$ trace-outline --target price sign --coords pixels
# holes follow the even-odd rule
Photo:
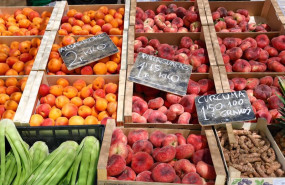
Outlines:
[[[119,50],[106,33],[102,33],[102,34],[91,37],[86,39],[66,46],[61,48],[59,48],[59,52],[68,70],[71,70],[84,66],[93,62],[114,54],[118,52],[119,52]]]
[[[211,95],[200,96],[195,99],[195,103],[198,116],[199,123],[203,126],[223,124],[230,122],[247,121],[255,119],[255,115],[248,97],[246,91],[238,91],[226,93],[222,93]]]
[[[186,95],[188,85],[190,76],[192,71],[192,66],[183,64],[178,62],[168,60],[150,55],[143,53],[139,53],[136,59],[136,61],[132,69],[128,80],[147,86],[157,89],[175,94],[182,95]]]

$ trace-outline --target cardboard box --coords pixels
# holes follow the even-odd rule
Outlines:
[[[111,142],[112,134],[115,128],[114,120],[108,120],[104,135],[103,142],[100,153],[97,169],[98,170],[97,177],[97,181],[98,185],[110,184],[111,185],[129,185],[133,184],[148,185],[152,184],[157,185],[162,185],[167,183],[151,182],[126,181],[112,180],[107,180],[107,172],[106,168],[108,159],[108,155]],[[219,151],[214,133],[211,127],[205,127],[205,130],[201,131],[201,130],[176,129],[160,129],[162,132],[170,134],[178,133],[182,133],[185,138],[190,134],[199,134],[206,135],[208,142],[209,147],[213,161],[213,163],[217,176],[215,182],[216,185],[220,185],[225,184],[226,175],[222,160]],[[139,128],[121,128],[123,132],[127,135],[131,131]],[[156,128],[144,128],[150,134],[158,129]],[[170,183],[173,185],[179,185],[174,183]]]

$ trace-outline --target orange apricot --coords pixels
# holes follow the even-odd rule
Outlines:
[[[108,103],[106,99],[100,98],[99,97],[96,101],[96,106],[95,104],[96,110],[101,111],[102,111],[106,110],[107,106]]]
[[[84,119],[82,117],[78,116],[72,116],[69,120],[68,124],[71,125],[84,125]]]
[[[18,87],[14,86],[9,86],[8,88],[7,86],[6,92],[9,96],[15,92],[20,92],[20,89]]]
[[[6,110],[11,110],[16,111],[18,107],[18,103],[16,101],[12,100],[9,100],[5,102],[4,106]]]
[[[20,99],[21,99],[22,93],[20,92],[15,92],[11,94],[10,99],[15,101],[15,102],[19,103]]]
[[[92,83],[92,88],[95,90],[99,89],[103,89],[105,85],[105,81],[103,77],[97,77]]]
[[[48,117],[54,120],[55,120],[60,117],[61,117],[62,113],[63,112],[59,109],[54,107],[50,110],[49,115]]]
[[[57,97],[58,96],[62,95],[63,91],[63,87],[60,85],[53,85],[51,86],[50,87],[50,91],[49,92],[55,96]]]
[[[41,124],[44,120],[44,119],[41,115],[37,114],[35,114],[31,116],[30,122],[30,126],[40,126]]]
[[[78,107],[79,107],[84,104],[83,103],[83,102],[81,98],[79,97],[73,97],[70,102],[71,103],[72,103]]]
[[[66,96],[60,95],[62,96],[58,96],[55,101],[55,103],[56,107],[60,109],[66,104],[70,102],[70,101]]]
[[[115,73],[116,72],[118,67],[117,63],[113,62],[114,61],[110,61],[106,63],[107,71],[110,73]]]
[[[92,116],[87,116],[84,121],[84,125],[92,125],[99,124],[98,119],[96,117]]]
[[[109,102],[116,102],[117,97],[116,96],[116,95],[112,93],[108,93],[105,97],[105,99]]]
[[[108,113],[105,111],[103,111],[99,113],[98,116],[98,120],[100,121],[104,119],[105,117],[109,117]]]
[[[48,65],[48,69],[49,71],[54,73],[58,71],[60,71],[62,65],[62,61],[58,59],[54,58],[53,57],[50,61],[49,59]]]
[[[111,115],[115,112],[117,111],[117,102],[109,102],[107,106],[107,112]]]
[[[4,86],[0,86],[0,94],[6,94],[6,90],[8,88]]]
[[[62,86],[63,88],[69,86],[69,83],[67,79],[63,78],[59,78],[56,82],[56,84]]]
[[[82,98],[86,98],[92,96],[93,92],[93,89],[87,86],[85,87],[83,87],[80,92],[81,99]]]
[[[78,109],[79,108],[75,105],[71,103],[67,103],[69,104],[65,104],[62,108],[62,115],[68,118],[72,118],[70,117],[77,115]]]
[[[9,77],[11,78],[7,78],[5,82],[5,84],[7,87],[10,86],[17,86],[18,81],[17,80],[15,77]]]
[[[100,63],[95,64],[93,68],[94,73],[97,75],[103,75],[107,74],[107,68],[106,64],[102,63],[98,62]]]
[[[92,108],[95,104],[95,100],[91,97],[88,97],[83,100],[83,104],[87,106]]]
[[[55,125],[59,126],[68,125],[68,119],[65,117],[58,117],[55,121]]]
[[[4,103],[10,99],[10,97],[6,94],[0,94],[0,104],[2,105],[6,104]]]
[[[78,115],[84,118],[86,118],[88,116],[92,115],[92,111],[91,108],[85,105],[83,105],[79,107],[78,111]]]
[[[79,91],[81,91],[85,86],[86,88],[86,82],[83,80],[79,79],[77,80],[73,83],[73,87],[74,87]]]

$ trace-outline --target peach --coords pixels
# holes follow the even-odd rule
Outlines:
[[[180,124],[189,124],[191,119],[191,114],[187,112],[185,112],[181,114],[178,119],[177,123]]]
[[[111,144],[109,151],[109,157],[113,155],[119,155],[123,157],[125,159],[127,158],[128,154],[128,150],[127,146],[123,143],[121,142],[117,142],[119,143]]]
[[[163,107],[164,101],[161,97],[159,97],[154,99],[149,100],[148,105],[149,108],[152,109],[157,109],[161,107],[162,105]]]
[[[60,85],[52,85],[51,87],[50,85],[50,89],[49,92],[55,96],[57,96],[55,97],[59,96],[63,94],[63,87]]]
[[[266,100],[271,96],[272,92],[270,87],[266,85],[262,84],[257,86],[256,87],[254,91],[254,96],[259,99]]]
[[[6,90],[7,95],[9,95],[9,96],[15,92],[20,92],[20,89],[18,87],[14,86],[9,86]]]
[[[148,153],[144,152],[137,152],[137,153],[133,155],[132,160],[131,166],[133,170],[137,173],[140,173],[144,171],[150,170],[150,169],[152,166],[154,162],[153,159]]]
[[[111,93],[115,94],[116,93],[117,93],[118,88],[117,84],[111,83],[109,83],[105,85],[104,88],[106,94]]]
[[[59,126],[68,125],[68,119],[65,117],[58,117],[55,121],[55,125]]]
[[[187,139],[187,144],[192,144],[194,146],[195,150],[195,151],[206,148],[208,144],[207,145],[207,140],[206,136],[202,135],[200,135],[190,134]]]
[[[93,95],[93,89],[87,86],[88,87],[83,87],[80,92],[80,94],[81,98],[85,98],[89,97]]]
[[[204,148],[206,149],[202,149],[197,151],[193,154],[192,159],[193,163],[196,164],[200,161],[203,161],[207,163],[207,164],[211,164],[212,166],[212,161],[210,151],[208,148]]]
[[[40,97],[41,95],[42,97],[48,95],[49,93],[49,89],[50,89],[48,85],[44,84],[41,84],[39,90]]]
[[[63,90],[63,95],[70,99],[77,96],[78,92],[78,91],[75,87],[71,86],[66,86]]]
[[[50,118],[48,118],[44,119],[44,120],[41,124],[40,126],[54,126],[55,125],[55,121],[54,120]]]
[[[59,78],[56,82],[56,84],[62,86],[64,88],[70,85],[69,84],[69,83],[67,79],[63,78]]]
[[[79,97],[73,97],[70,102],[71,103],[77,106],[77,107],[81,107],[79,106],[83,105],[83,102],[81,98]]]
[[[92,111],[90,107],[83,105],[79,107],[78,111],[78,115],[84,118],[86,118],[88,116],[92,115]]]
[[[49,60],[48,64],[48,68],[49,72],[51,72],[55,73],[61,69],[62,65],[62,61],[56,58],[51,58],[53,59]]]
[[[152,154],[153,148],[153,147],[152,143],[146,140],[140,140],[138,141],[137,141],[133,144],[132,149],[134,153],[141,152],[145,152],[149,154]]]
[[[30,126],[40,126],[44,120],[44,119],[41,115],[37,114],[35,114],[31,116],[30,122]],[[4,115],[3,116],[4,118]]]
[[[161,146],[170,146],[168,145],[176,147],[178,144],[177,140],[177,136],[173,134],[169,134],[165,136],[161,144],[163,145]]]
[[[76,80],[73,84],[73,88],[74,87],[79,91],[81,91],[85,86],[86,88],[86,82],[84,80],[78,79],[80,80]]]
[[[21,99],[22,93],[20,92],[15,92],[11,94],[10,99],[15,101],[15,102],[19,103],[20,99]]]
[[[160,147],[162,142],[164,139],[166,135],[167,134],[162,133],[164,132],[158,131],[153,132],[150,136],[150,140],[155,147]]]
[[[8,55],[4,53],[0,53],[0,63],[5,63],[6,59],[7,59]]]
[[[169,183],[174,181],[176,176],[175,170],[169,164],[161,163],[162,164],[158,164],[154,169],[153,167],[152,174],[152,179],[156,182],[160,182]]]
[[[106,109],[108,105],[108,104],[107,100],[102,98],[98,98],[96,101],[96,106],[95,104],[96,110],[101,111],[107,110]]]
[[[140,173],[139,173],[136,178],[136,181],[150,182],[154,182],[151,176],[152,173],[149,171],[145,171]]]
[[[99,124],[98,119],[96,117],[92,116],[88,116],[85,118],[84,125],[90,125]]]
[[[98,77],[92,82],[92,86],[94,90],[100,89],[104,89],[103,88],[105,85],[105,81],[103,77]]]
[[[31,47],[31,42],[29,41],[23,41],[25,42],[21,42],[19,45],[19,49],[21,53],[28,53]]]
[[[204,184],[204,183],[203,179],[199,176],[200,175],[194,172],[189,172],[191,173],[188,173],[184,176],[182,180],[182,184]],[[222,22],[221,20],[220,22]]]
[[[208,180],[215,180],[216,176],[215,170],[213,166],[206,163],[202,161],[199,161],[196,166],[197,173],[202,177]]]
[[[147,119],[143,116],[142,116],[139,114],[135,112],[132,112],[132,121],[135,123],[147,123]]]
[[[69,104],[65,104],[62,108],[62,115],[68,118],[71,118],[72,116],[76,116],[78,111],[78,107],[75,105],[71,103],[67,103]]]
[[[91,108],[95,105],[95,101],[92,97],[88,97],[83,100],[83,104]]]
[[[55,105],[55,103],[56,97],[54,95],[50,94],[46,95],[48,96],[43,97],[40,99],[40,103],[42,104],[46,103],[50,105],[51,107]]]
[[[0,104],[2,105],[6,104],[4,103],[10,99],[10,97],[6,94],[0,94]]]
[[[125,170],[126,166],[126,162],[124,158],[122,156],[118,155],[114,154],[116,155],[112,155],[108,160],[107,165],[107,174],[110,176],[116,176],[120,174]]]
[[[116,112],[117,110],[117,102],[109,102],[107,106],[107,111],[110,115]]]
[[[60,109],[66,104],[70,102],[70,99],[69,101],[68,97],[61,95],[62,96],[58,96],[55,101],[55,103],[56,107]]]
[[[84,125],[84,119],[82,117],[78,116],[72,116],[69,120],[68,124],[71,125]]]
[[[48,116],[51,110],[51,106],[48,104],[41,104],[37,107],[36,112],[36,113],[41,115],[42,117],[43,115],[43,118],[49,117]]]
[[[128,137],[128,142],[130,146],[134,145],[132,144],[139,140],[148,140],[148,132],[146,130],[142,129],[136,129],[138,130],[134,130],[130,132],[129,133],[127,139]]]
[[[155,110],[151,112],[148,118],[148,122],[151,123],[165,123],[167,120],[167,116],[163,113],[161,111]]]
[[[49,116],[48,117],[54,120],[55,120],[60,117],[61,117],[62,113],[63,112],[59,109],[54,107],[54,108],[51,109],[49,113]]]
[[[12,56],[13,57],[8,57],[6,61],[7,64],[11,67],[17,62],[20,60],[16,57]]]
[[[16,111],[18,106],[18,103],[16,101],[12,100],[9,100],[5,102],[4,106],[6,110],[11,110]]]
[[[0,75],[5,75],[9,69],[9,65],[5,63],[0,63]]]
[[[189,159],[193,154],[195,150],[193,146],[190,144],[186,144],[178,146],[176,148],[176,158],[179,159]]]
[[[174,168],[176,172],[177,175],[181,178],[183,178],[187,173],[194,172],[196,173],[196,169],[194,164],[192,164],[189,160],[185,159],[181,159],[177,161],[174,164]]]
[[[105,99],[109,102],[116,102],[117,97],[116,96],[116,95],[112,93],[108,93],[105,97]]]
[[[0,94],[6,94],[6,90],[8,88],[4,86],[0,86]]]
[[[72,30],[72,27],[70,23],[64,23],[61,25],[61,29],[63,29],[67,31],[69,34]]]

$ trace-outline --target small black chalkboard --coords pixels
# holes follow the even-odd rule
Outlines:
[[[185,95],[186,93],[189,80],[192,70],[192,66],[183,64],[178,62],[168,60],[150,55],[143,53],[139,53],[136,59],[136,61],[132,69],[128,80],[137,83],[157,89],[169,92],[180,95]]]
[[[102,33],[102,34],[91,37],[86,39],[66,46],[61,48],[59,48],[59,52],[68,70],[72,70],[82,66],[84,66],[88,64],[119,52],[119,50],[106,33]]]
[[[223,124],[230,122],[247,121],[255,119],[255,115],[253,111],[252,106],[249,100],[247,93],[243,90],[244,91],[238,91],[226,93],[221,93],[212,95],[208,95],[196,97],[195,102],[197,112],[199,121],[199,123],[203,126]]]

